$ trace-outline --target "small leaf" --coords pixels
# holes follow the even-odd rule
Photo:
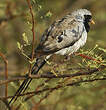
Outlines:
[[[51,17],[52,15],[52,14],[49,10],[46,14],[46,17]]]
[[[38,5],[38,8],[39,10],[43,8],[42,7],[41,5]]]
[[[24,41],[28,46],[29,42],[28,44],[28,39],[25,33],[22,34],[22,36]]]
[[[100,48],[98,49],[106,53],[106,49]]]
[[[29,60],[29,63],[32,64],[36,62],[36,58],[34,58],[33,61]]]
[[[18,49],[22,50],[22,46],[18,41],[17,44]]]
[[[41,19],[43,19],[43,16],[40,16]]]
[[[31,1],[34,3],[36,3],[36,1],[34,0]]]

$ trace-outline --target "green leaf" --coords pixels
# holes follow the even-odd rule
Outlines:
[[[19,42],[17,42],[17,46],[19,50],[22,50],[22,46],[23,47]]]
[[[52,14],[49,10],[46,14],[46,17],[51,17],[52,15]]]
[[[42,6],[40,5],[38,5],[38,10],[42,9]]]
[[[33,61],[29,60],[29,63],[32,64],[36,62],[36,58],[34,58]]]
[[[22,34],[22,36],[24,41],[28,46],[29,42],[28,44],[28,39],[25,33]]]
[[[98,49],[106,53],[106,49],[100,48]]]

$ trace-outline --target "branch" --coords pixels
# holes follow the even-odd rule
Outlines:
[[[42,87],[46,84],[44,83],[48,83],[51,79],[48,79],[44,81],[44,82],[37,86],[36,91],[37,91]],[[30,95],[26,98],[25,99],[24,101],[26,101],[33,97],[35,95],[32,94]],[[38,105],[42,100],[43,102],[44,98],[43,98],[39,101]],[[49,92],[50,93],[53,91],[49,91],[48,94],[49,96]],[[43,97],[47,97],[48,97],[46,93],[46,96]]]
[[[35,25],[34,16],[32,11],[32,7],[30,1],[31,0],[27,0],[27,2],[30,12],[32,19],[32,32],[33,36],[32,45],[32,52],[31,61],[33,61],[34,55],[34,48],[35,36],[35,30],[34,32],[35,28],[34,30]],[[29,75],[31,75],[31,72],[32,64],[30,64],[29,69]]]
[[[82,80],[75,82],[69,83],[65,85],[58,85],[52,88],[47,88],[41,89],[43,90],[29,92],[17,95],[17,96],[21,97],[19,96],[31,95],[32,94],[37,95],[46,91],[50,91],[57,90],[65,86],[65,87],[68,86],[72,86],[82,83],[87,82],[91,82],[101,80],[106,80],[106,76],[105,78],[92,79],[86,80]],[[7,97],[0,97],[1,100],[11,98],[14,96],[9,96]]]
[[[46,78],[51,78],[49,79],[54,78],[65,78],[69,77],[70,78],[83,75],[89,75],[94,74],[94,73],[104,69],[106,68],[106,66],[102,66],[102,67],[92,69],[85,72],[78,72],[71,74],[66,74],[60,75],[62,74],[57,75],[57,76],[53,74],[38,74],[29,76],[29,78],[35,79]],[[3,80],[0,81],[0,85],[1,85],[12,82],[19,80],[23,80],[26,79],[26,76],[22,76],[20,77],[14,78],[3,81]]]
[[[5,66],[5,78],[7,81],[8,77],[8,61],[3,53],[0,52],[0,56],[1,56],[4,62]],[[5,95],[7,98],[8,92],[8,83],[4,83],[6,84],[5,91]]]
[[[53,91],[54,90],[49,90],[51,91],[48,91],[46,95],[42,98],[40,100],[35,106],[39,106],[41,102],[47,98]],[[34,96],[33,94],[32,98]],[[29,99],[25,100],[26,101]]]
[[[77,56],[80,56],[86,59],[92,60],[98,63],[102,63],[101,62],[100,60],[96,60],[96,59],[86,55],[80,53],[76,53]]]

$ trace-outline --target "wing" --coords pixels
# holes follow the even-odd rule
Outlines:
[[[83,23],[78,22],[75,17],[74,17],[70,15],[65,16],[67,17],[62,18],[62,19],[55,22],[50,26],[51,27],[47,29],[41,38],[40,44],[39,45],[36,49],[36,51],[35,49],[36,53],[50,54],[51,53],[56,52],[64,48],[71,46],[77,41],[78,41],[82,34],[84,27]]]

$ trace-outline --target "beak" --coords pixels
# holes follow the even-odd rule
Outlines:
[[[90,23],[93,24],[95,24],[94,20],[91,19]]]

